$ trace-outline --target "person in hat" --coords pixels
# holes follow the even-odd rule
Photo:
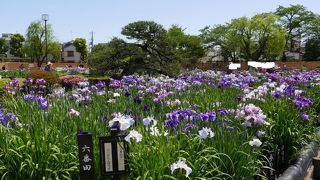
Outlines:
[[[52,70],[51,65],[52,67],[52,63],[50,62],[48,62],[47,65],[46,65],[44,70],[50,72]]]

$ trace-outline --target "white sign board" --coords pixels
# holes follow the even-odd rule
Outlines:
[[[231,63],[230,65],[229,63],[229,68],[230,70],[234,70],[240,68],[241,66],[241,64],[239,63]]]

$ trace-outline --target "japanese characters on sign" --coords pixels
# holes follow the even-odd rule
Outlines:
[[[119,136],[113,136],[109,137],[101,137],[99,138],[100,144],[100,148],[101,168],[101,172],[103,176],[114,175],[128,174],[129,172],[128,159],[128,145],[123,139],[123,137]]]
[[[80,178],[84,180],[91,180],[95,179],[94,163],[93,150],[92,135],[87,133],[82,133],[84,134],[78,134],[78,149],[79,153],[80,171]]]

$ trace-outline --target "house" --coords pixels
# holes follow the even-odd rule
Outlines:
[[[79,63],[81,59],[81,55],[80,53],[76,51],[76,49],[73,43],[73,41],[69,41],[69,42],[62,44],[62,48],[61,57],[62,62],[75,63]]]

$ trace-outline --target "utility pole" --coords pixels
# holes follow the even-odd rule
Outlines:
[[[42,20],[45,21],[45,60],[47,64],[48,60],[48,57],[47,59],[48,51],[48,43],[47,40],[48,42],[47,37],[48,39],[47,34],[47,22],[49,19],[49,18],[48,14],[42,14]]]
[[[92,52],[93,46],[93,38],[94,32],[93,31],[89,33],[91,33],[90,49],[90,52]]]

